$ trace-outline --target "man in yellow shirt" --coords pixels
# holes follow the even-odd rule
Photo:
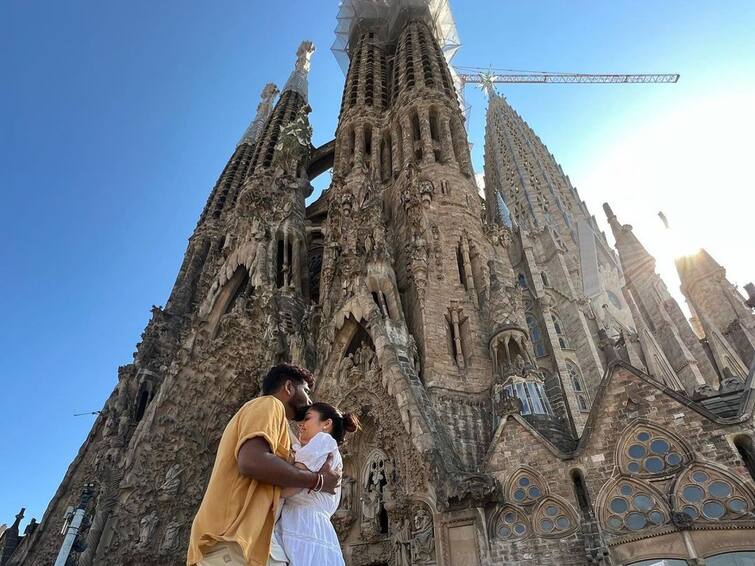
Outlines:
[[[222,436],[209,482],[202,502],[193,522],[187,558],[187,566],[266,566],[271,552],[271,540],[282,487],[291,487],[322,490],[333,494],[340,480],[340,470],[333,472],[330,467],[330,456],[318,473],[299,469],[289,463],[290,442],[288,421],[295,418],[310,404],[309,389],[315,383],[312,374],[305,369],[289,364],[281,364],[271,369],[263,379],[261,396],[246,403],[230,420]]]

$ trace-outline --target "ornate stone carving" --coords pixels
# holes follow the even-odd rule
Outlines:
[[[163,554],[168,554],[176,548],[178,541],[181,524],[175,521],[168,524],[159,547],[158,553]]]
[[[412,564],[429,564],[435,562],[435,542],[432,516],[427,508],[423,505],[419,505],[414,513],[411,546]]]
[[[171,466],[166,474],[164,482],[159,486],[159,499],[164,501],[166,500],[170,500],[176,497],[181,485],[181,476],[183,469],[180,464],[175,464]]]
[[[147,548],[152,540],[152,536],[157,526],[159,519],[156,513],[153,511],[142,517],[139,523],[139,535],[135,547],[138,550],[143,550]]]

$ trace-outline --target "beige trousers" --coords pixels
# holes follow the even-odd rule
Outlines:
[[[211,550],[198,564],[198,566],[248,566],[240,547],[236,542],[220,542],[213,546]],[[268,566],[287,566],[288,562],[278,561],[271,557],[268,561]]]

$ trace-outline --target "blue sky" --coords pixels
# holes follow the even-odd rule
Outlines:
[[[0,50],[2,57],[0,180],[2,198],[0,295],[5,322],[0,333],[0,523],[9,522],[22,505],[38,520],[89,430],[94,417],[71,415],[99,409],[116,382],[117,366],[129,363],[153,304],[165,304],[190,235],[212,185],[255,110],[260,90],[266,82],[285,83],[301,39],[315,41],[310,88],[315,145],[329,141],[334,133],[343,77],[331,51],[337,3],[324,0],[276,2],[244,1],[69,1],[7,0],[0,5]],[[755,192],[750,171],[755,90],[755,4],[748,2],[667,1],[663,2],[519,2],[451,0],[463,45],[454,62],[461,65],[581,72],[679,72],[683,77],[678,85],[612,86],[508,86],[503,92],[554,153],[600,220],[602,200],[610,199],[622,221],[633,223],[650,248],[664,250],[655,215],[660,206],[674,222],[715,243],[709,248],[740,285],[754,277],[747,224]],[[476,169],[481,172],[485,98],[469,88],[466,99],[472,106],[469,129]],[[739,140],[739,153],[721,150],[734,145]]]

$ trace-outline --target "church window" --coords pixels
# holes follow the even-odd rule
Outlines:
[[[309,257],[309,275],[308,279],[309,285],[309,296],[311,301],[315,303],[319,303],[320,284],[322,265],[322,254],[323,248],[319,246],[311,250]]]
[[[530,340],[533,346],[534,352],[536,357],[541,357],[546,355],[546,351],[540,326],[534,314],[532,313],[526,313],[526,319],[528,326],[530,336]]]
[[[421,134],[419,118],[418,114],[415,110],[412,115],[411,121],[412,131],[412,137],[414,149],[414,153],[415,159],[418,162],[422,160],[422,151]]]
[[[145,389],[140,391],[137,401],[136,411],[135,415],[135,419],[137,422],[140,421],[144,414],[147,406],[150,400],[150,396],[149,392]]]
[[[290,239],[280,237],[277,243],[276,268],[276,284],[278,288],[288,287],[291,283],[291,265],[293,253],[293,247]]]
[[[349,132],[349,136],[348,138],[349,142],[348,147],[348,155],[349,171],[354,164],[354,160],[356,145],[356,135],[355,131],[352,127]]]
[[[581,373],[578,367],[571,360],[566,360],[567,372],[576,397],[578,406],[580,411],[585,412],[589,411],[589,402],[587,393]]]
[[[461,241],[456,248],[456,255],[458,271],[460,284],[466,288],[466,277],[462,247]]]
[[[430,132],[431,138],[433,142],[440,142],[439,129],[439,122],[438,113],[435,108],[431,108],[429,112],[429,118]]]
[[[437,162],[442,162],[442,157],[440,147],[440,133],[438,112],[435,108],[431,108],[429,112],[429,126],[434,155],[434,160]]]
[[[568,342],[564,331],[564,327],[559,317],[556,313],[551,313],[551,317],[558,339],[559,345],[562,349],[569,348]]]
[[[364,126],[364,161],[365,165],[369,168],[372,160],[372,131],[371,126],[368,124]]]
[[[526,289],[528,288],[528,284],[526,276],[522,273],[518,273],[518,284],[521,289]]]
[[[605,528],[615,533],[628,532],[635,532],[660,526],[668,522],[669,518],[668,510],[664,501],[654,489],[640,482],[625,479],[616,482],[608,494],[602,514]]]
[[[249,275],[247,270],[243,267],[239,269],[242,275],[242,279],[240,283],[238,283],[227,305],[223,314],[226,314],[232,311],[233,308],[241,295],[243,294],[247,287],[249,282]]]
[[[510,540],[522,539],[528,534],[529,528],[527,520],[521,511],[515,507],[511,506],[506,506],[500,512],[495,523],[494,536],[499,539]]]
[[[739,435],[734,438],[733,442],[739,453],[744,465],[753,481],[755,481],[755,448],[752,437],[742,434],[744,435]]]
[[[522,415],[535,414],[552,414],[543,386],[538,380],[528,379],[511,383],[504,386],[504,391],[510,396],[516,396],[522,403]]]
[[[677,480],[674,492],[677,507],[693,520],[717,521],[724,518],[738,518],[755,509],[751,496],[738,485],[738,481],[709,466],[699,465],[686,471]]]
[[[527,468],[522,468],[513,475],[507,487],[508,499],[519,505],[526,505],[538,502],[543,496],[547,495],[547,490],[543,481],[535,472],[531,471]]]
[[[570,474],[572,481],[574,493],[580,509],[582,516],[585,520],[591,520],[592,516],[592,512],[590,506],[590,501],[588,496],[583,474],[580,469],[573,469]]]
[[[541,279],[544,286],[546,287],[550,286],[548,278],[545,272],[541,272]]]
[[[658,430],[653,427],[642,425],[637,427],[629,434],[625,436],[620,446],[619,463],[623,472],[633,475],[645,476],[665,475],[682,467],[689,459],[686,449],[669,434]]]
[[[577,528],[577,519],[569,505],[552,496],[544,498],[538,506],[534,514],[533,525],[535,532],[539,535],[546,538],[552,537],[557,538],[562,537]]]

